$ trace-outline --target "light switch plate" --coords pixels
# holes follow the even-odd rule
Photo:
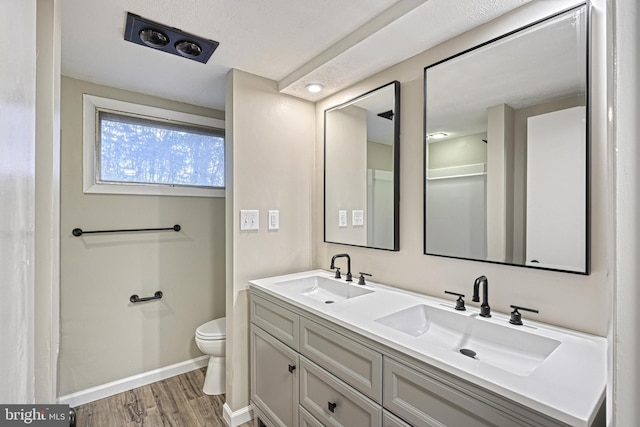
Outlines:
[[[278,230],[279,228],[279,210],[269,210],[268,213],[268,229],[271,230]]]
[[[259,210],[240,210],[240,230],[259,230]]]
[[[363,226],[364,224],[364,210],[353,210],[352,213],[352,222],[353,226]]]
[[[338,226],[341,227],[347,227],[347,211],[345,210],[339,210]]]

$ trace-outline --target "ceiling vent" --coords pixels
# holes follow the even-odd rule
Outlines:
[[[194,60],[205,64],[219,45],[217,41],[205,39],[201,37],[186,33],[181,30],[157,23],[128,12],[127,17],[124,39],[130,42]]]

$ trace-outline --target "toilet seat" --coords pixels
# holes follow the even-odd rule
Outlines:
[[[220,318],[209,321],[200,326],[196,330],[196,338],[204,340],[222,340],[226,339],[226,318]]]

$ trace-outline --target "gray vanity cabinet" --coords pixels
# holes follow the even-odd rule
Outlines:
[[[348,329],[258,290],[252,290],[250,301],[251,329],[251,397],[255,418],[255,426],[284,427],[356,426],[361,427],[458,427],[567,426],[565,424],[481,387],[415,359],[375,340],[364,337]]]
[[[378,352],[328,328],[299,315],[271,301],[252,294],[250,299],[251,333],[251,398],[257,417],[256,425],[293,426],[382,426],[382,355]],[[282,366],[286,368],[288,364],[295,365],[290,376],[283,373]]]

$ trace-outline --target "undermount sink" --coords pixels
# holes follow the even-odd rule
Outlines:
[[[470,357],[478,361],[521,376],[527,376],[537,368],[561,343],[557,340],[533,334],[509,325],[499,325],[473,315],[455,313],[443,308],[426,305],[417,305],[374,320],[378,323],[423,340],[427,340],[434,345]]]
[[[440,347],[453,350],[463,338],[464,332],[466,329],[467,317],[428,305],[417,305],[375,320],[376,322],[415,337],[422,336],[431,341]]]
[[[281,282],[275,283],[284,290],[291,292],[328,304],[343,301],[375,292],[373,290],[320,276],[312,276]]]

